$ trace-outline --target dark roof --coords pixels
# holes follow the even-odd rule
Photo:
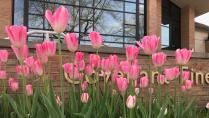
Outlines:
[[[195,27],[198,28],[209,31],[209,26],[207,26],[207,25],[196,22],[195,23]]]

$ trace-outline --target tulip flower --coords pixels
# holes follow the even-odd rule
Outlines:
[[[113,70],[118,67],[118,56],[116,55],[111,55],[107,58],[109,58],[109,64],[110,70]]]
[[[128,74],[129,72],[129,71],[131,64],[130,65],[129,61],[121,61],[120,64],[120,69],[121,69],[123,73]]]
[[[101,62],[101,66],[102,70],[106,72],[110,71],[110,64],[109,66],[110,60],[108,58],[106,59],[102,59]]]
[[[68,9],[63,6],[61,6],[57,9],[56,10],[54,14],[51,14],[53,13],[49,10],[46,10],[45,15],[46,18],[49,22],[55,32],[59,33],[63,32],[66,28],[68,24],[69,18],[69,16]]]
[[[19,59],[24,60],[26,57],[27,59],[28,53],[28,49],[27,45],[24,45],[20,48],[16,48],[16,47],[12,45],[11,47],[15,54],[18,60],[21,60]]]
[[[118,89],[118,91],[122,94],[120,95],[124,95],[126,90],[128,87],[128,80],[126,78],[118,77],[120,78],[116,78],[116,85]]]
[[[24,62],[27,66],[32,67],[34,64],[35,60],[33,56],[29,57],[24,60]]]
[[[177,62],[177,64],[182,65],[186,65],[190,59],[192,54],[192,51],[190,50],[188,50],[184,48],[185,49],[177,49],[175,54]]]
[[[172,67],[174,68],[165,69],[164,72],[165,75],[168,80],[172,80],[178,77],[180,73],[179,68],[177,67]]]
[[[73,64],[71,63],[65,63],[63,66],[64,71],[67,73],[69,73],[69,70],[70,72],[73,68]]]
[[[81,99],[82,103],[87,103],[89,99],[89,94],[87,93],[82,93],[81,95]]]
[[[29,70],[30,71],[28,66],[26,65],[23,66],[23,68],[19,65],[17,66],[16,67],[16,73],[19,75],[24,75],[26,78],[29,74]]]
[[[19,84],[17,80],[11,79],[10,80],[9,85],[11,90],[15,92],[18,90],[19,86]]]
[[[142,42],[137,42],[137,43],[143,50],[145,54],[151,55],[157,51],[160,40],[160,38],[154,35],[150,35],[152,36],[144,36],[142,40]]]
[[[145,75],[144,77],[140,78],[140,82],[139,86],[142,88],[146,88],[148,86],[149,80]]]
[[[48,59],[47,52],[47,48],[42,44],[36,44],[36,54],[39,59],[43,64],[47,63]]]
[[[31,84],[27,84],[29,85],[26,85],[26,91],[28,96],[31,96],[33,93],[33,89]]]
[[[193,81],[189,80],[185,80],[185,87],[187,90],[192,88]]]
[[[100,66],[100,62],[101,60],[99,55],[94,54],[90,54],[89,57],[89,61],[90,65],[94,68],[99,68]]]
[[[4,63],[6,63],[8,59],[8,51],[6,50],[0,50],[0,61]]]
[[[65,41],[68,49],[69,51],[74,52],[78,49],[78,41],[77,37],[75,33],[67,33],[64,38]]]
[[[83,60],[76,63],[77,68],[78,66],[79,71],[83,71],[85,68],[85,61]]]
[[[139,65],[135,65],[137,64],[130,66],[129,74],[129,78],[133,80],[136,80],[139,76],[140,72],[140,68]]]
[[[85,73],[90,76],[91,75],[93,74],[93,69],[91,65],[87,65],[85,68]]]
[[[94,32],[90,32],[89,37],[91,41],[92,47],[96,49],[99,49],[101,46],[103,41],[102,37],[99,32],[98,32],[92,31]]]
[[[6,71],[0,71],[0,79],[6,79]]]
[[[183,81],[184,80],[188,80],[190,77],[190,71],[183,71],[182,76]]]
[[[56,42],[54,41],[45,40],[42,45],[43,45],[43,46],[46,50],[46,55],[50,57],[55,55],[56,51]]]
[[[43,73],[43,68],[42,64],[40,60],[36,60],[34,63],[34,68],[35,74],[38,74],[36,75],[41,76]]]
[[[76,52],[75,55],[75,60],[76,62],[80,62],[80,61],[84,60],[84,53],[82,52]]]
[[[17,48],[21,48],[22,46],[26,44],[27,32],[27,28],[24,26],[6,26],[6,29],[5,27],[8,37],[9,35],[9,37],[11,44],[12,45]]]
[[[85,81],[83,82],[82,82],[80,86],[82,90],[82,91],[86,91],[88,87],[88,83],[89,82]]]
[[[159,75],[157,78],[157,80],[158,84],[159,84],[163,85],[165,82],[165,75]]]
[[[140,89],[139,88],[135,88],[135,94],[138,95],[139,95]]]
[[[209,109],[209,101],[206,105],[206,108]]]
[[[181,87],[181,91],[184,91],[182,92],[186,91],[186,89],[185,85],[182,85]]]
[[[130,109],[134,108],[136,104],[136,96],[129,95],[126,101],[126,106]]]
[[[165,63],[166,59],[166,54],[162,52],[158,52],[160,53],[156,53],[152,54],[152,61],[155,67],[160,67]]]
[[[126,47],[126,54],[127,60],[132,61],[137,58],[137,57],[139,53],[139,48],[135,46],[130,46]]]

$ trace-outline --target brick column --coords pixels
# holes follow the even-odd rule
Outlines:
[[[183,48],[194,49],[195,47],[195,23],[194,19],[195,17],[195,13],[194,9],[193,9],[189,6],[187,6],[181,9],[181,47]]]
[[[1,8],[0,13],[0,39],[6,37],[7,35],[5,33],[5,26],[7,25],[11,25],[12,23],[12,0],[0,0],[0,10]]]
[[[147,0],[147,33],[148,35],[152,35],[154,34],[158,36],[161,36],[161,14],[162,16],[161,11],[161,4],[162,6],[161,2],[163,1],[159,0]]]

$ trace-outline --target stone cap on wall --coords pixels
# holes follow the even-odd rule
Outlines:
[[[124,55],[125,53],[125,48],[110,47],[104,46],[99,49],[100,54],[101,53],[110,54],[119,54]],[[192,58],[209,59],[209,53],[203,53],[197,52],[193,52],[192,57]],[[80,45],[78,51],[89,52],[89,53],[94,52],[96,52],[95,48],[94,50],[90,45]],[[11,45],[9,40],[5,39],[1,39],[0,42],[0,48],[7,48],[11,46],[9,45]],[[171,57],[175,56],[175,51],[164,50],[160,50],[166,53],[167,55],[167,56]],[[35,41],[37,42],[30,41],[32,42],[27,42],[28,46],[28,47],[33,49],[35,48],[35,44],[42,43],[40,42]],[[62,50],[68,50],[66,46],[66,44],[62,44]],[[144,51],[140,51],[140,55],[146,56],[147,55],[142,52]]]

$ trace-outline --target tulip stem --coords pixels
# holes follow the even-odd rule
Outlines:
[[[61,84],[61,97],[62,101],[61,108],[62,114],[62,118],[64,118],[64,103],[65,105],[64,98],[64,82],[63,78],[62,63],[62,56],[61,47],[61,43],[60,34],[58,34],[58,47],[59,61],[59,73]]]
[[[134,118],[133,115],[134,108],[130,109],[130,118]]]
[[[149,118],[151,118],[152,114],[152,81],[151,76],[151,72],[150,68],[151,69],[149,64],[149,71],[148,78],[150,79],[149,84],[150,82],[149,87]],[[151,56],[148,56],[148,60],[151,60]]]
[[[123,95],[123,106],[124,114],[124,118],[126,118],[126,104],[125,99],[125,95]]]

